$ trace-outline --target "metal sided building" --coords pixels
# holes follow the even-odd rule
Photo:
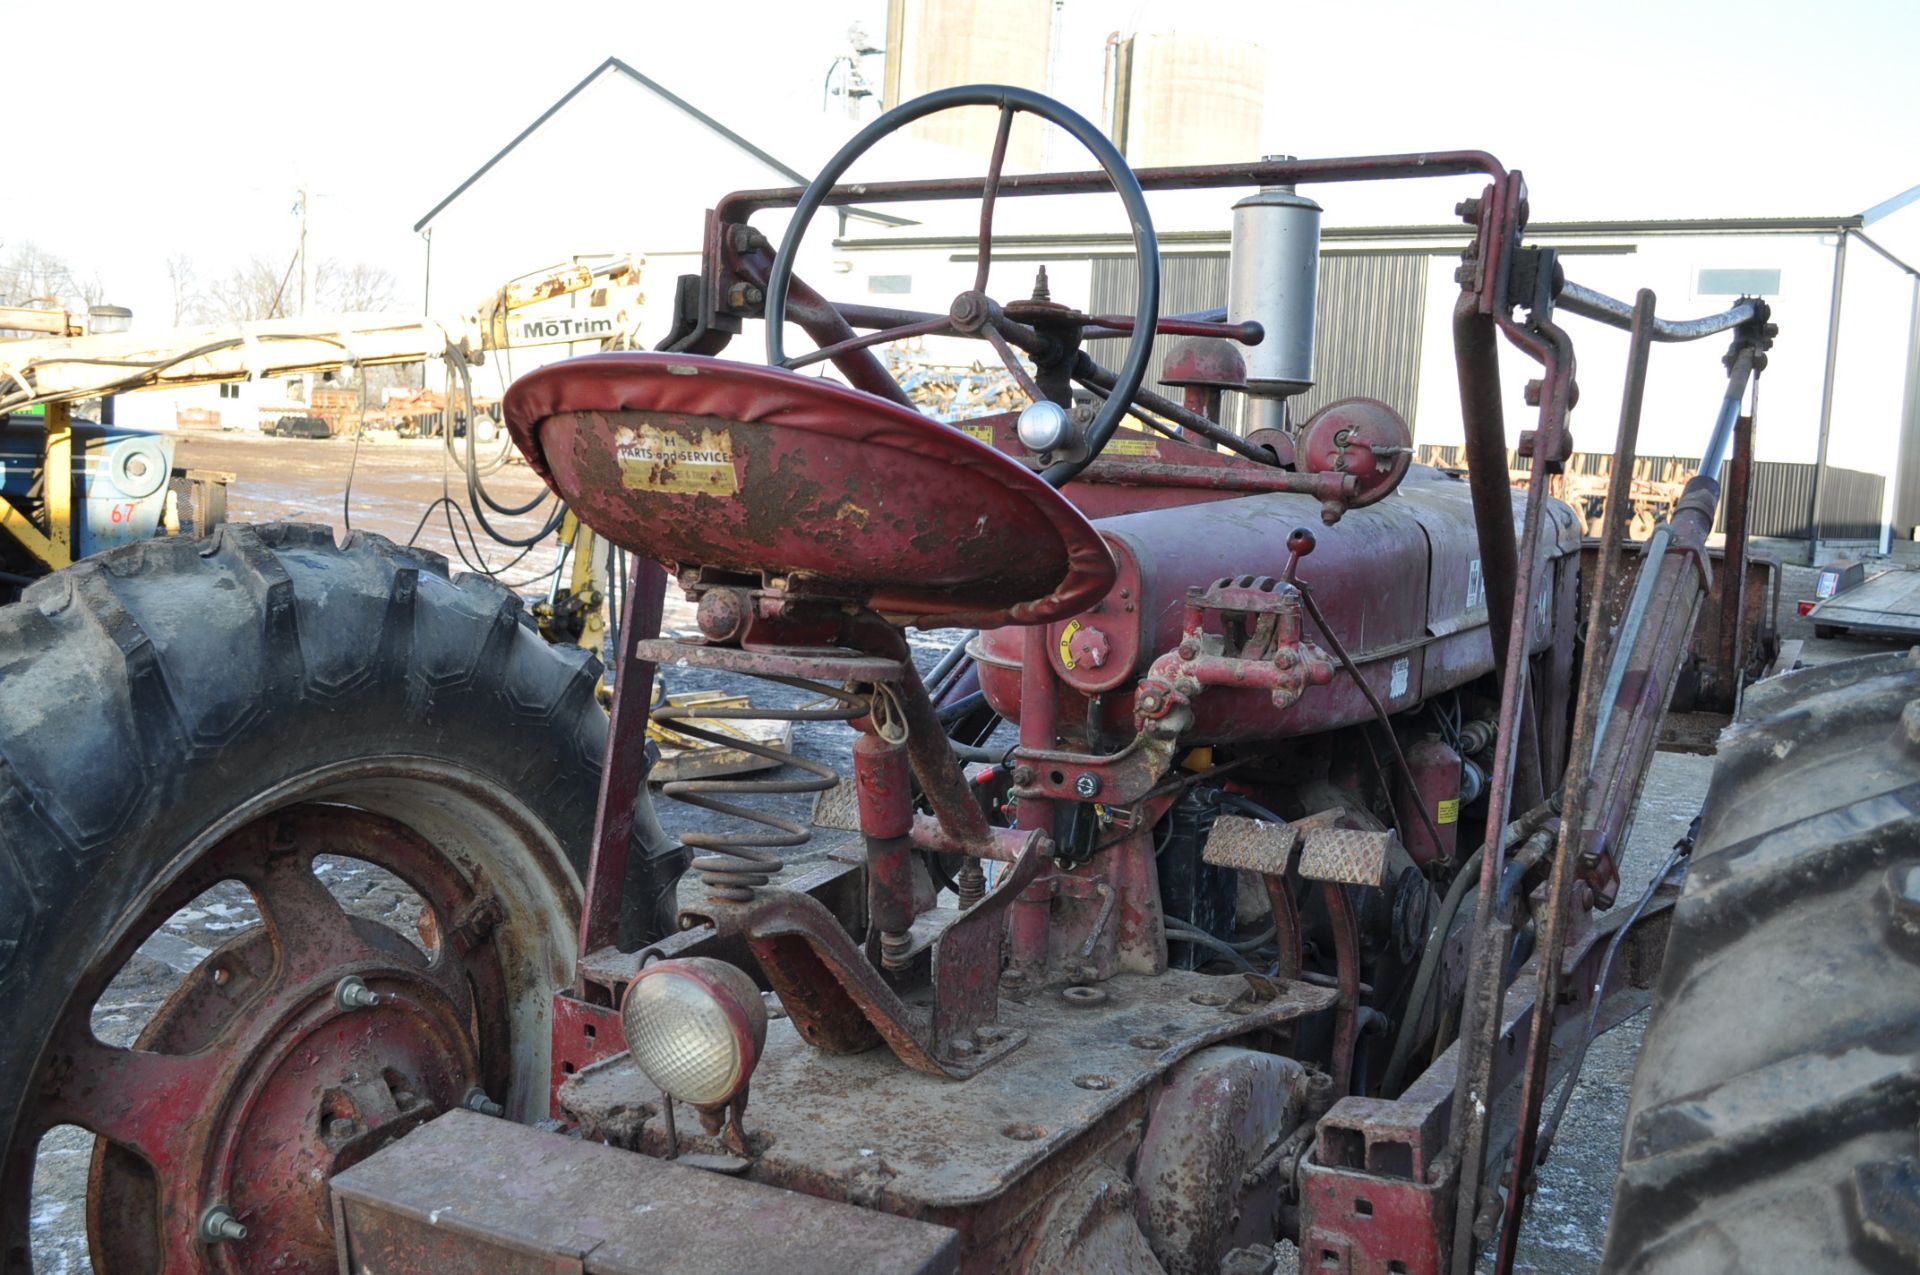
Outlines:
[[[1873,213],[1851,216],[1536,223],[1528,241],[1559,249],[1568,278],[1630,300],[1639,285],[1654,288],[1661,313],[1681,317],[1718,311],[1744,292],[1766,296],[1782,332],[1759,388],[1757,535],[1806,539],[1818,476],[1820,554],[1882,550],[1890,539],[1911,540],[1920,524],[1920,275],[1868,233]],[[1454,273],[1469,236],[1459,225],[1342,226],[1331,199],[1323,233],[1313,388],[1293,403],[1297,419],[1349,394],[1381,398],[1406,416],[1420,444],[1457,445],[1463,436],[1450,353]],[[1022,297],[1040,265],[1047,268],[1053,297],[1100,314],[1129,311],[1137,272],[1129,242],[1119,230],[1072,231],[1077,217],[1064,206],[1052,217],[1022,217],[1029,231],[997,237],[990,294]],[[977,247],[973,231],[931,235],[925,225],[869,233],[859,226],[836,242],[836,295],[917,309],[940,310],[970,282]],[[1647,398],[1664,413],[1643,426],[1642,453],[1698,457],[1723,383],[1719,348],[1702,347],[1654,362]],[[1183,313],[1226,304],[1230,194],[1214,210],[1176,208],[1181,224],[1162,225],[1163,313]],[[1627,349],[1624,334],[1569,317],[1578,349],[1581,399],[1572,421],[1577,450],[1612,451]],[[1533,417],[1516,390],[1506,414],[1515,433]],[[1061,229],[1034,229],[1044,219]]]

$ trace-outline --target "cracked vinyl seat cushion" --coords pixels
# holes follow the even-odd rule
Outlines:
[[[1116,571],[1110,552],[1084,515],[1019,462],[956,429],[864,392],[789,371],[698,356],[654,353],[612,353],[572,359],[536,370],[515,382],[505,397],[506,426],[532,466],[587,525],[615,545],[681,569],[697,566],[785,579],[793,590],[864,603],[883,614],[921,627],[1034,624],[1077,613],[1107,592]]]

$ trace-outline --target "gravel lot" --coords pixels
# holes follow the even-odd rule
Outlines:
[[[272,439],[238,435],[194,435],[183,438],[177,463],[237,472],[229,513],[235,521],[309,520],[342,525],[341,490],[352,465],[351,524],[405,541],[441,485],[442,457],[432,442],[367,442],[355,458],[352,443]],[[1596,1043],[1579,1082],[1554,1156],[1545,1169],[1522,1246],[1520,1270],[1564,1274],[1597,1269],[1633,1065],[1644,1024],[1636,1019]],[[169,920],[117,979],[94,1013],[96,1032],[109,1044],[129,1043],[186,970],[257,919],[250,897],[238,884],[226,882]],[[42,1142],[32,1211],[36,1271],[88,1272],[83,1201],[92,1139],[78,1130],[62,1128]],[[1662,754],[1655,761],[1634,828],[1621,898],[1634,899],[1698,809],[1712,765],[1708,758]],[[321,874],[350,910],[412,936],[420,901],[398,880],[366,864],[336,859]],[[1812,641],[1810,627],[1793,613],[1793,599],[1810,594],[1813,571],[1788,567],[1783,591],[1783,634],[1808,638],[1807,661],[1820,662],[1885,648],[1868,641]],[[846,740],[818,727],[798,732],[798,751],[845,770]],[[505,501],[520,502],[540,489],[526,469],[512,465],[489,482]],[[444,514],[437,512],[420,531],[420,543],[459,559]],[[666,680],[673,691],[726,685],[726,679],[689,670],[668,670]],[[924,663],[936,658],[952,635],[919,635],[915,655]],[[545,549],[510,571],[509,580],[534,576],[554,563]],[[670,830],[689,821],[679,809],[661,810]],[[496,520],[525,534],[537,524],[524,518]],[[691,625],[691,613],[676,607],[667,624]],[[489,545],[488,565],[502,566],[508,555]],[[771,701],[766,683],[753,684],[756,703]],[[460,491],[465,481],[455,469],[451,482]]]

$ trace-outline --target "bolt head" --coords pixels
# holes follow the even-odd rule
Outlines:
[[[1076,794],[1084,799],[1090,799],[1098,795],[1101,789],[1101,781],[1096,774],[1089,772],[1084,772],[1076,777],[1074,785]]]
[[[487,1116],[496,1117],[504,1116],[506,1110],[501,1104],[494,1101],[480,1087],[476,1086],[467,1091],[462,1100],[462,1106],[467,1109]]]
[[[244,1240],[248,1233],[247,1228],[239,1222],[225,1205],[216,1204],[207,1208],[201,1217],[199,1229],[201,1240],[212,1243]]]
[[[326,1128],[327,1138],[338,1141],[349,1139],[356,1135],[359,1131],[358,1123],[353,1119],[345,1117],[336,1117],[329,1120]]]
[[[335,1002],[341,1009],[349,1011],[373,1007],[381,1003],[381,996],[368,987],[358,975],[349,975],[340,979],[335,988]]]

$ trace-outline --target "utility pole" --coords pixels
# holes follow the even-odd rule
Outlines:
[[[300,279],[299,304],[299,314],[303,316],[307,313],[309,294],[307,244],[309,197],[309,189],[305,183],[299,189],[298,211],[300,220],[298,255]]]

